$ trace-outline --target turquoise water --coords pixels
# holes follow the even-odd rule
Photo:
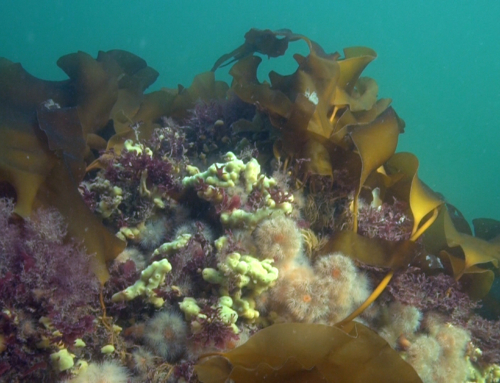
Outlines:
[[[153,87],[189,85],[194,74],[208,70],[220,55],[230,51],[242,43],[244,33],[252,27],[273,29],[288,28],[316,40],[329,52],[353,45],[366,45],[376,50],[380,57],[363,73],[377,79],[381,97],[392,97],[396,111],[407,122],[406,133],[400,137],[399,151],[412,151],[420,160],[420,177],[434,189],[442,193],[470,219],[477,217],[500,218],[500,167],[499,163],[500,131],[500,94],[498,76],[500,72],[499,25],[500,2],[483,0],[469,1],[404,1],[400,0],[354,1],[193,1],[123,1],[111,0],[65,1],[3,0],[0,16],[0,55],[21,63],[33,75],[47,79],[63,79],[65,74],[54,64],[60,56],[81,49],[95,56],[98,50],[126,49],[144,58],[161,75]],[[280,70],[293,71],[291,58],[278,61]],[[228,79],[221,70],[220,78]]]

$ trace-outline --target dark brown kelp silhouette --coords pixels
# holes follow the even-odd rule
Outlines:
[[[359,323],[352,323],[348,331],[337,327],[318,324],[287,323],[273,325],[258,332],[243,345],[228,352],[206,356],[195,368],[199,380],[204,383],[220,383],[231,381],[239,383],[316,382],[360,383],[421,382],[415,370],[392,349],[389,344],[373,331]]]

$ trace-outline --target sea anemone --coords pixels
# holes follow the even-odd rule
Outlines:
[[[317,289],[320,291],[328,291],[329,299],[328,305],[330,309],[328,317],[328,322],[332,324],[336,323],[343,319],[368,298],[370,291],[368,278],[364,274],[359,273],[351,258],[340,253],[335,253],[319,258],[314,265]]]
[[[301,265],[292,267],[281,274],[276,286],[270,290],[268,300],[265,304],[265,309],[270,309],[275,311],[283,317],[293,321],[306,322],[304,321],[313,322],[325,316],[329,311],[327,290],[318,289],[315,281],[315,277],[311,268],[307,265]]]
[[[169,227],[167,220],[164,218],[156,218],[156,217],[148,221],[145,225],[144,230],[142,230],[139,239],[140,247],[147,250],[152,250],[159,246],[165,238],[167,234]]]
[[[141,347],[136,350],[132,353],[132,357],[133,367],[138,373],[144,374],[154,367],[154,355],[150,352]]]
[[[470,341],[470,336],[468,332],[462,328],[447,323],[443,323],[444,318],[435,314],[427,316],[425,323],[430,335],[420,335],[409,347],[407,360],[417,371],[424,382],[435,383],[460,383],[465,381],[467,376],[467,363],[465,363],[467,346]]]
[[[260,258],[265,259],[274,259],[276,263],[281,263],[292,260],[298,256],[302,249],[302,236],[295,222],[291,219],[282,215],[267,219],[260,223],[253,233],[254,239],[259,252]]]
[[[386,316],[387,318],[387,325],[383,327],[379,333],[392,347],[395,347],[397,339],[403,336],[406,338],[410,335],[414,334],[420,326],[420,322],[422,318],[422,313],[416,307],[405,305],[399,302],[394,302],[389,305]]]
[[[125,368],[113,361],[106,361],[100,364],[94,363],[90,364],[75,378],[66,383],[128,383],[128,374]]]
[[[156,354],[164,358],[169,362],[174,362],[180,358],[185,351],[188,327],[181,314],[174,311],[162,311],[155,314],[146,324],[144,331],[144,340],[148,347]]]
[[[427,335],[421,335],[413,342],[411,344],[408,351],[408,357],[407,361],[413,366],[421,378],[423,382],[429,383],[433,382],[432,376],[435,365],[435,361],[439,359],[441,351],[441,348],[438,342],[434,338]]]

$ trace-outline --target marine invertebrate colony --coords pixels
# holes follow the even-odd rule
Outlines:
[[[144,93],[159,75],[140,58],[124,51],[100,52],[96,59],[82,52],[61,57],[58,63],[70,79],[52,83],[29,76],[19,64],[0,60],[0,157],[0,380],[55,382],[204,382],[235,381],[386,382],[499,381],[498,321],[480,317],[481,312],[498,313],[488,296],[480,313],[478,299],[485,297],[493,284],[500,257],[494,222],[476,220],[476,237],[458,211],[418,179],[418,159],[410,153],[394,153],[405,124],[386,99],[377,99],[378,84],[361,73],[377,54],[367,47],[346,48],[342,53],[326,53],[317,42],[288,30],[251,30],[245,35],[245,43],[216,61],[211,71],[196,75],[190,86]],[[271,71],[269,83],[257,80],[260,55],[278,58],[295,40],[307,43],[308,55],[294,55],[297,69],[286,77]],[[232,85],[215,80],[214,71],[231,64]]]
[[[128,379],[127,373],[123,367],[115,363],[111,362],[105,362],[101,364],[91,364],[79,375],[75,378],[66,382],[68,383],[126,383]]]
[[[274,259],[275,263],[286,263],[294,259],[300,254],[302,245],[302,237],[294,221],[283,216],[279,216],[262,221],[253,233],[261,258],[269,258]]]
[[[144,335],[145,341],[148,346],[153,349],[155,354],[160,356],[171,362],[175,362],[185,351],[185,346],[187,334],[187,325],[180,314],[176,314],[175,312],[159,312],[145,325]]]

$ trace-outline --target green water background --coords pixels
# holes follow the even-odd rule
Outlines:
[[[65,79],[65,74],[54,64],[61,55],[82,50],[95,56],[99,50],[124,49],[139,55],[161,74],[151,90],[164,86],[189,85],[194,75],[210,69],[217,57],[241,45],[245,31],[253,27],[274,29],[287,28],[306,35],[321,44],[327,52],[339,51],[348,46],[365,45],[377,50],[378,58],[363,73],[376,79],[379,85],[379,97],[392,97],[395,109],[406,122],[406,132],[401,136],[398,151],[412,151],[420,160],[419,176],[433,189],[442,193],[470,219],[478,217],[488,217],[500,220],[500,21],[500,2],[495,0],[419,1],[396,0],[354,1],[273,1],[253,0],[228,1],[104,0],[70,1],[0,0],[0,55],[22,64],[34,76],[52,80]],[[270,67],[282,73],[289,73],[296,69],[292,57],[263,62],[262,80]],[[296,43],[292,51],[307,52],[303,43]],[[220,78],[229,81],[226,68],[219,72]]]

